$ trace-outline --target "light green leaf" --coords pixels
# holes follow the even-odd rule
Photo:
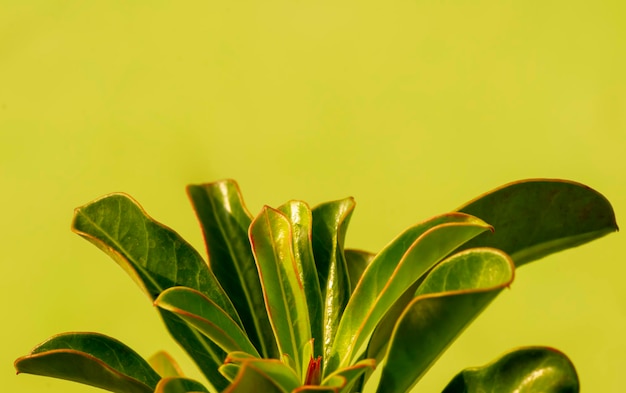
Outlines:
[[[223,393],[248,393],[252,392],[275,393],[290,393],[295,389],[301,385],[298,377],[292,369],[280,360],[272,359],[230,359],[241,363],[241,368],[239,373],[233,382]]]
[[[409,304],[396,324],[384,361],[382,372],[377,393],[405,393],[417,382],[454,340],[495,297],[501,290],[512,282],[514,275],[514,265],[509,256],[496,249],[482,248],[468,250],[455,254],[441,263],[432,270],[417,290],[415,299]]]
[[[348,393],[361,376],[368,371],[374,370],[375,366],[375,361],[372,359],[364,359],[351,366],[337,370],[326,377],[322,382],[322,386],[333,386],[339,388],[338,393]]]
[[[226,352],[242,351],[260,358],[260,356],[255,348],[239,325],[223,310],[211,300],[201,293],[192,289],[184,287],[175,287],[164,290],[153,303],[160,308],[175,314],[202,333]]]
[[[18,373],[26,373],[52,377],[82,383],[118,393],[152,393],[161,377],[151,368],[149,364],[134,351],[115,339],[97,333],[64,333],[50,338],[36,347],[27,355],[16,360],[15,367]]]
[[[572,181],[544,179],[529,179],[508,184],[487,193],[462,206],[456,210],[479,217],[494,226],[495,232],[491,234],[487,233],[477,237],[463,246],[463,249],[479,246],[486,246],[500,249],[511,255],[517,267],[555,252],[580,245],[605,235],[618,229],[612,207],[605,197],[587,186]]]
[[[253,221],[250,227],[249,234],[261,281],[264,297],[270,320],[281,355],[286,356],[294,362],[296,372],[301,378],[305,372],[306,365],[302,364],[302,351],[311,338],[311,334],[305,293],[297,268],[293,249],[292,230],[288,219],[279,211],[266,206],[262,211]]]
[[[159,351],[149,358],[148,362],[153,369],[162,377],[183,377],[183,371],[175,360],[167,352],[163,351]]]
[[[194,380],[186,378],[176,377],[170,377],[161,379],[153,393],[209,393],[209,391],[200,383]]]
[[[497,393],[504,392],[527,393],[579,393],[579,384],[577,374],[573,365],[566,355],[554,349],[545,347],[526,347],[508,353],[497,360],[482,367],[466,369],[457,375],[442,392],[445,393]]]
[[[202,227],[211,269],[234,304],[251,341],[264,357],[280,357],[278,351],[263,299],[262,289],[247,232],[253,219],[246,207],[236,182],[232,180],[223,180],[212,183],[188,186],[187,191]]]
[[[312,210],[313,218],[312,235],[314,256],[321,288],[323,301],[323,335],[322,340],[324,361],[328,359],[338,323],[352,292],[349,274],[344,253],[344,243],[347,228],[356,203],[352,197],[346,199],[324,203],[317,206]]]
[[[377,325],[388,311],[404,292],[434,265],[447,256],[447,254],[468,240],[491,227],[476,217],[460,213],[451,213],[439,216],[410,228],[394,240],[374,258],[363,274],[341,318],[325,374],[354,363],[359,357]]]
[[[137,203],[125,194],[111,194],[76,209],[72,227],[75,232],[88,240],[104,251],[116,261],[146,293],[152,301],[165,289],[175,286],[185,286],[200,291],[226,311],[234,320],[240,323],[239,318],[232,304],[215,277],[199,254],[183,239],[173,231],[149,217]],[[161,315],[170,333],[192,357],[209,380],[219,389],[224,388],[228,382],[216,371],[225,355],[220,349],[173,314],[161,310]]]
[[[314,349],[310,356],[314,356],[321,355],[323,350],[322,317],[322,298],[320,286],[312,248],[312,214],[310,208],[306,203],[299,201],[291,201],[277,208],[286,216],[290,223],[292,230],[292,235],[294,256],[299,276],[304,288],[309,315],[309,319],[311,331],[311,337],[315,338],[313,343]]]

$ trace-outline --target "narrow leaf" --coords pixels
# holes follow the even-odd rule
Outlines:
[[[161,379],[153,393],[209,393],[206,387],[205,387],[200,383],[194,380],[186,378],[176,377],[170,377]]]
[[[554,349],[545,347],[527,347],[510,352],[493,362],[482,367],[466,369],[457,375],[442,392],[445,393],[468,393],[501,392],[530,393],[540,392],[545,393],[579,393],[579,384],[577,374],[573,365],[566,355]]]
[[[146,293],[152,301],[165,289],[175,286],[186,286],[202,292],[220,306],[236,321],[241,322],[232,304],[215,277],[197,251],[172,230],[150,218],[137,203],[125,194],[110,194],[75,210],[72,229],[104,251],[116,261]],[[226,386],[227,381],[223,379],[217,370],[225,355],[221,350],[173,314],[161,310],[161,315],[170,333],[191,356],[214,386],[219,389]]]
[[[444,261],[432,270],[417,290],[415,299],[410,303],[396,324],[384,361],[382,373],[377,393],[403,393],[408,391],[426,372],[452,342],[469,324],[495,297],[501,290],[512,282],[514,275],[514,265],[509,256],[498,250],[485,248],[467,250],[454,255]]]
[[[323,354],[323,335],[322,331],[323,311],[322,296],[312,248],[312,213],[309,207],[306,203],[299,201],[291,201],[277,208],[286,216],[290,223],[292,231],[293,251],[296,264],[300,280],[303,284],[309,316],[311,336],[314,340],[313,345],[314,349],[310,356],[315,356]]]
[[[247,231],[253,219],[245,206],[238,184],[232,180],[223,180],[212,183],[188,186],[187,191],[202,227],[211,269],[234,304],[251,341],[263,356],[278,358],[279,355],[263,299],[262,291]]]
[[[351,366],[337,370],[325,378],[321,385],[328,386],[334,386],[339,388],[339,393],[346,393],[350,392],[353,386],[364,373],[374,370],[375,366],[375,361],[372,359],[364,359]]]
[[[328,365],[327,373],[354,363],[359,357],[377,325],[388,311],[404,292],[434,265],[447,256],[447,254],[468,240],[491,227],[475,217],[459,213],[444,214],[410,228],[393,241],[377,255],[367,268],[352,295],[339,324]]]
[[[511,255],[517,267],[555,252],[580,245],[605,235],[618,229],[612,207],[605,197],[587,186],[566,180],[530,179],[507,184],[487,193],[462,206],[456,210],[479,217],[494,226],[495,232],[491,234],[487,233],[477,237],[463,246],[463,249],[479,246],[486,246],[500,249]]]
[[[303,285],[300,280],[293,250],[292,231],[289,221],[281,212],[266,206],[251,224],[249,233],[262,285],[264,298],[275,337],[280,351],[283,356],[287,356],[294,362],[298,375],[302,378],[306,366],[302,364],[301,352],[311,337],[309,317]]]
[[[260,356],[255,348],[239,325],[222,309],[214,302],[201,293],[192,289],[183,287],[173,287],[161,293],[154,303],[158,307],[173,313],[198,330],[221,348],[224,352],[242,351],[260,358]]]
[[[352,292],[361,278],[364,271],[374,258],[376,254],[360,250],[350,249],[346,249],[344,252],[348,274],[350,280],[351,286]]]
[[[28,373],[73,381],[120,393],[152,393],[160,379],[159,375],[151,368],[149,364],[134,351],[115,339],[100,334],[90,333],[64,333],[50,338],[36,347],[27,355],[16,360],[15,367],[18,373]]]
[[[316,206],[312,211],[313,217],[312,235],[314,256],[321,288],[323,301],[323,335],[322,340],[324,361],[328,359],[338,323],[352,292],[349,274],[344,253],[344,244],[346,232],[355,204],[353,197],[325,203]]]
[[[153,369],[162,377],[183,377],[183,371],[175,360],[167,352],[163,351],[159,351],[149,358],[148,362]]]

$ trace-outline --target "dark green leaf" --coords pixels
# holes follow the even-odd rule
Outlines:
[[[443,391],[443,393],[497,393],[504,392],[527,393],[579,393],[579,384],[576,371],[570,360],[562,353],[552,348],[540,347],[526,347],[506,354],[499,359],[483,367],[467,369],[458,374]]]
[[[360,250],[350,249],[346,249],[344,252],[346,263],[347,268],[352,290],[353,291],[361,277],[364,271],[374,258],[376,254]]]
[[[405,291],[434,265],[443,259],[450,252],[468,240],[491,227],[475,217],[460,213],[452,213],[439,216],[410,228],[393,241],[377,255],[367,268],[357,286],[342,316],[335,338],[327,368],[325,372],[329,373],[337,369],[354,363],[362,353],[374,330],[383,317]]]
[[[322,382],[322,386],[333,386],[339,388],[338,393],[348,393],[357,381],[365,372],[373,370],[375,366],[375,361],[372,359],[364,359],[351,366],[337,370],[325,378]]]
[[[290,393],[300,385],[298,377],[291,368],[279,360],[273,359],[249,359],[242,359],[244,360],[230,359],[241,362],[241,368],[239,373],[233,382],[223,393],[248,393],[252,392],[275,393]]]
[[[161,380],[154,391],[154,393],[209,393],[209,391],[200,383],[194,380],[186,378],[174,377],[169,377]]]
[[[299,201],[290,201],[277,209],[283,212],[289,221],[292,229],[292,235],[294,256],[300,279],[303,284],[308,309],[311,332],[311,337],[315,339],[313,344],[314,349],[310,356],[314,356],[321,355],[323,350],[322,317],[322,298],[320,286],[312,248],[312,214],[310,209],[306,203]]]
[[[202,333],[221,348],[224,352],[243,351],[260,358],[260,356],[240,326],[223,310],[212,301],[201,293],[192,289],[184,287],[176,287],[165,290],[153,303],[160,308],[175,314]]]
[[[246,207],[236,182],[232,180],[223,180],[212,183],[188,186],[187,191],[202,227],[211,268],[235,306],[251,341],[264,357],[279,357],[279,355],[263,299],[262,291],[247,232],[253,219]]]
[[[311,334],[305,293],[298,271],[293,250],[292,231],[290,223],[286,216],[279,211],[266,206],[258,216],[252,222],[249,233],[260,276],[264,296],[270,320],[279,349],[282,355],[287,357],[293,361],[294,369],[300,377],[306,373],[306,365],[302,361],[302,351],[311,338]]]
[[[512,282],[514,275],[514,265],[509,256],[498,250],[484,248],[467,250],[454,255],[441,263],[432,270],[417,290],[415,299],[410,303],[396,324],[385,358],[377,393],[405,393],[417,382],[453,341],[466,327],[493,299],[501,290]]]
[[[323,352],[324,362],[328,358],[339,320],[352,293],[349,275],[344,253],[344,244],[346,231],[355,206],[354,198],[346,198],[346,199],[324,203],[315,207],[312,212],[313,216],[312,235],[314,256],[323,299]]]
[[[15,367],[18,373],[26,373],[46,376],[73,381],[120,393],[152,393],[161,377],[151,368],[149,364],[134,351],[115,339],[100,334],[90,333],[66,333],[52,337],[36,347],[27,355],[16,360]]]
[[[464,245],[463,249],[479,246],[486,246],[501,249],[510,255],[518,267],[524,264],[555,252],[580,245],[605,235],[618,229],[612,207],[605,197],[588,187],[578,183],[562,180],[538,179],[530,179],[507,184],[483,195],[456,210],[479,217],[489,223],[495,228],[495,232],[481,235]]]
[[[226,311],[234,320],[240,323],[239,318],[232,304],[215,277],[199,254],[175,232],[150,218],[137,203],[125,194],[111,194],[76,209],[72,227],[74,231],[94,244],[111,256],[135,281],[148,295],[152,301],[165,289],[175,286],[185,286],[200,291]],[[173,314],[161,311],[164,322],[172,335],[194,359],[207,378],[218,388],[225,388],[226,382],[217,371],[225,354],[204,337],[195,331]]]

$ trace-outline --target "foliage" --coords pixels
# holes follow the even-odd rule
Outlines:
[[[588,242],[618,229],[612,209],[605,197],[583,185],[568,181],[538,179],[511,183],[478,198],[452,212],[433,217],[402,232],[377,254],[344,248],[345,233],[356,202],[351,198],[324,203],[311,209],[304,201],[291,201],[277,208],[265,206],[255,218],[247,211],[236,183],[230,180],[189,186],[187,190],[204,233],[210,263],[175,232],[149,217],[135,201],[125,194],[111,194],[76,209],[72,229],[111,256],[150,298],[172,336],[196,362],[208,382],[207,386],[183,376],[178,366],[167,354],[159,353],[147,361],[116,339],[94,333],[65,333],[49,339],[15,362],[16,371],[68,379],[119,393],[252,392],[280,393],[331,392],[401,393],[410,391],[448,346],[502,289],[512,284],[515,268],[554,252]],[[463,370],[445,388],[443,393],[497,391],[536,392],[577,392],[578,381],[575,369],[565,355],[551,348],[533,347],[513,351],[485,367]]]

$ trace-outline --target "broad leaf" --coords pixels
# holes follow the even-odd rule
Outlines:
[[[162,377],[182,377],[183,375],[182,370],[178,364],[167,352],[163,351],[159,351],[149,358],[148,362],[153,369]]]
[[[111,256],[133,279],[153,301],[165,289],[175,286],[186,286],[202,292],[222,308],[236,321],[241,322],[232,304],[215,277],[199,254],[175,232],[150,218],[137,203],[125,194],[111,194],[76,209],[72,227],[75,232],[91,242]],[[217,384],[216,388],[220,389],[226,386],[226,382],[217,371],[225,354],[208,340],[173,314],[161,310],[162,317],[171,334],[192,357],[209,380]]]
[[[275,393],[290,393],[301,385],[298,377],[291,368],[279,360],[273,359],[246,359],[241,361],[241,370],[233,382],[223,393],[248,393],[252,392]]]
[[[18,373],[26,373],[46,376],[73,381],[120,393],[152,393],[161,378],[142,357],[122,343],[112,338],[97,333],[65,333],[50,338],[33,349],[30,354],[16,360],[15,367]]]
[[[434,265],[446,257],[449,252],[480,233],[490,229],[490,226],[475,217],[460,213],[450,213],[432,219],[408,229],[377,255],[367,268],[357,286],[341,318],[329,360],[327,373],[354,363],[362,352],[376,326],[388,311],[404,292]]]
[[[317,356],[323,353],[322,329],[323,313],[322,296],[312,248],[312,214],[310,208],[306,203],[299,201],[291,201],[277,208],[286,215],[290,223],[292,230],[293,252],[300,279],[304,287],[311,331],[311,336],[315,339],[313,343],[314,349],[310,356]],[[303,357],[308,360],[307,356]]]
[[[267,310],[280,352],[294,362],[296,372],[301,376],[306,372],[306,365],[302,364],[302,351],[311,338],[310,324],[304,289],[298,271],[293,250],[292,231],[289,221],[280,211],[265,206],[259,215],[253,221],[249,230],[249,234],[258,269]]]
[[[188,186],[187,191],[202,227],[211,269],[234,304],[251,341],[264,357],[279,357],[279,355],[263,299],[262,290],[248,236],[248,231],[252,218],[245,205],[237,184],[232,180],[224,180],[212,183]]]
[[[457,375],[442,392],[445,393],[497,393],[501,392],[532,393],[538,392],[545,393],[579,393],[579,384],[576,371],[570,360],[562,353],[554,349],[545,347],[528,347],[516,350],[506,354],[496,361],[482,367],[466,369]]]
[[[211,300],[198,291],[184,287],[176,287],[168,289],[161,293],[154,303],[158,307],[173,313],[198,330],[226,352],[242,351],[260,358],[260,356],[255,348],[239,325],[223,310]]]
[[[492,224],[496,231],[492,234],[486,233],[465,244],[464,249],[479,246],[486,246],[501,249],[510,255],[518,267],[524,264],[558,251],[580,245],[605,235],[618,229],[612,207],[606,198],[589,187],[578,183],[562,180],[538,179],[530,179],[507,184],[483,195],[457,209],[459,211],[474,215]]]
[[[153,393],[209,393],[209,391],[200,383],[194,380],[186,378],[174,377],[170,377],[161,379]]]
[[[347,228],[356,203],[352,197],[346,199],[324,203],[317,206],[313,209],[313,222],[312,235],[314,256],[323,298],[323,334],[322,341],[324,362],[329,356],[331,347],[339,321],[352,292],[349,274],[344,254],[344,243]],[[316,340],[321,339],[315,336]]]
[[[377,393],[405,393],[417,382],[453,341],[467,326],[495,297],[501,290],[512,282],[514,275],[514,265],[509,256],[496,249],[483,248],[467,250],[454,255],[444,261],[432,270],[417,290],[415,299],[410,303],[396,324],[384,361],[382,373]]]

